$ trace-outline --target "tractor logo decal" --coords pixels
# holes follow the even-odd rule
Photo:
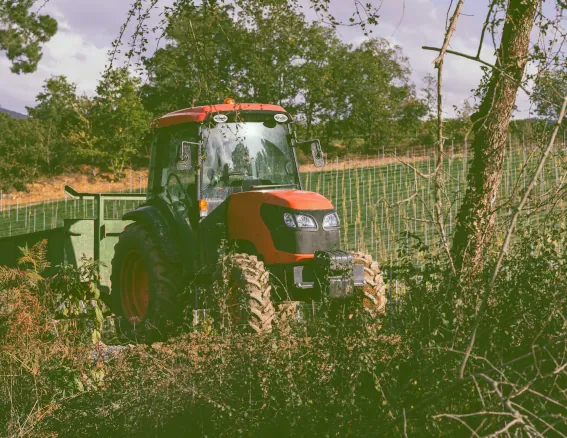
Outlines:
[[[213,120],[218,123],[223,123],[227,121],[228,120],[228,116],[223,114],[218,114],[213,117]],[[287,117],[286,118],[287,120]]]

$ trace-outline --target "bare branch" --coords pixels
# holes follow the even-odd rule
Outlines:
[[[397,154],[394,154],[394,157],[401,163],[405,165],[414,171],[416,174],[425,179],[428,179],[432,177],[436,174],[439,169],[437,165],[433,172],[426,174],[420,171],[416,168],[407,162],[406,162],[400,158]]]
[[[456,27],[457,22],[461,12],[461,10],[465,0],[459,0],[454,13],[451,19],[449,27],[446,32],[444,42],[439,54],[437,58],[433,61],[436,68],[439,68],[442,63],[449,44]]]
[[[473,56],[447,49],[444,51],[448,54],[451,54],[457,56],[463,57],[471,60],[476,61],[501,73],[502,75],[515,82],[517,82],[515,78],[514,78],[504,71],[495,65],[489,63],[483,60]],[[423,50],[440,51],[443,49],[427,46],[422,46]],[[520,83],[519,87],[529,96],[533,93]]]
[[[505,433],[512,427],[517,424],[520,423],[520,419],[514,419],[513,421],[509,423],[503,428],[491,434],[486,436],[485,438],[496,438],[501,436]]]
[[[480,438],[480,437],[476,431],[465,421],[461,418],[461,416],[453,414],[441,414],[436,416],[432,418],[437,418],[444,417],[455,420],[462,424],[464,426],[471,432],[474,437]]]
[[[482,47],[486,30],[495,5],[496,4],[496,0],[492,0],[490,4],[489,10],[482,29],[480,38],[479,45],[476,57],[478,59],[480,58]]]

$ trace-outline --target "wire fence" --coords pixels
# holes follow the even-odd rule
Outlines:
[[[63,226],[64,219],[91,219],[96,217],[96,201],[92,200],[66,198],[30,203],[20,203],[17,199],[15,204],[6,205],[4,202],[0,202],[0,237],[5,237],[52,229]],[[105,201],[104,208],[104,215],[106,219],[119,219],[124,214],[139,205],[142,201],[121,200]],[[119,193],[143,193],[147,187],[141,185],[135,189],[116,192]]]
[[[304,189],[317,192],[328,198],[335,206],[341,218],[341,242],[344,249],[366,251],[381,260],[394,258],[410,233],[420,237],[426,245],[437,245],[439,233],[432,220],[434,181],[417,176],[414,168],[425,174],[433,172],[437,159],[432,150],[412,150],[401,157],[396,154],[382,153],[331,160],[322,171],[306,165],[302,174]],[[61,227],[65,218],[95,218],[96,206],[94,200],[61,199],[32,204],[3,205],[0,198],[0,237],[10,236]],[[449,145],[443,158],[444,178],[445,182],[442,194],[446,208],[445,219],[449,236],[454,231],[455,217],[465,193],[467,172],[471,157],[466,145]],[[519,139],[510,139],[506,150],[500,199],[508,199],[512,193],[519,194],[527,185],[540,154],[538,149],[532,145],[526,145]],[[537,226],[542,219],[541,212],[534,207],[542,199],[549,195],[549,191],[559,186],[567,168],[565,160],[567,153],[565,145],[560,143],[546,165],[529,204],[530,213],[525,220]],[[116,200],[105,202],[105,219],[120,218],[123,214],[139,205],[140,201]],[[125,192],[138,193],[145,191],[145,181],[140,180],[138,187],[132,186]],[[505,221],[511,212],[510,208],[500,208],[499,221]],[[562,211],[565,207],[563,199],[559,199],[553,207]]]
[[[416,174],[415,169],[424,174],[429,174],[435,169],[437,157],[430,151],[414,151],[403,156],[390,155],[358,157],[330,163],[331,170],[309,171],[304,174],[304,187],[322,194],[332,201],[342,219],[342,245],[345,249],[366,251],[381,260],[395,258],[410,234],[417,236],[427,245],[439,245],[438,227],[433,221],[434,191],[434,182],[432,178],[423,178]],[[518,196],[528,184],[541,155],[540,148],[510,139],[507,145],[499,197],[498,223],[503,226],[512,212],[511,205],[505,201],[513,195]],[[449,237],[454,232],[456,215],[462,203],[467,185],[467,175],[471,157],[465,145],[449,146],[443,159],[444,181],[442,192],[445,222]],[[523,219],[528,226],[539,226],[551,207],[545,202],[562,183],[567,167],[565,159],[567,151],[563,143],[558,143],[553,154],[548,160],[529,202]],[[552,207],[557,211],[565,211],[565,201],[560,192],[555,197]]]

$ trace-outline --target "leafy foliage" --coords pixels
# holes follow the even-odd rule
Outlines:
[[[49,166],[45,159],[46,151],[50,149],[51,143],[44,126],[38,121],[26,119],[13,119],[6,114],[0,112],[0,129],[2,133],[0,137],[0,155],[2,159],[0,163],[0,190],[6,191],[11,188],[24,189],[26,184],[40,176],[49,172]]]
[[[27,108],[30,118],[41,123],[50,141],[43,151],[43,158],[48,167],[54,169],[60,169],[73,160],[73,153],[67,140],[68,134],[76,130],[79,123],[79,118],[75,110],[77,102],[76,85],[69,82],[65,76],[53,76],[45,81],[42,91],[36,97],[36,106]]]
[[[92,124],[92,135],[96,140],[93,148],[100,156],[103,162],[108,163],[110,168],[116,175],[120,175],[126,164],[131,164],[133,159],[139,155],[146,156],[148,152],[144,143],[144,137],[149,131],[151,116],[143,107],[138,92],[140,80],[131,77],[126,68],[108,71],[97,87],[97,95],[93,100],[92,106],[87,116]]]
[[[87,305],[95,301],[99,307],[101,302],[95,299],[96,294],[91,285],[78,280],[98,278],[96,263],[83,259],[83,264],[78,270],[69,266],[60,268],[60,273],[54,278],[46,278],[41,275],[49,265],[45,258],[47,253],[46,242],[42,241],[30,248],[23,248],[18,269],[0,267],[0,435],[13,437],[19,433],[27,434],[43,416],[53,411],[51,403],[98,387],[104,377],[104,372],[97,364],[91,363],[84,341],[85,334],[89,336],[88,325],[68,324],[66,330],[57,332],[54,318],[58,316],[58,308],[67,306],[81,298]],[[98,322],[98,310],[84,315]]]
[[[166,9],[160,23],[164,32],[161,40],[166,44],[148,58],[140,48],[147,79],[144,83],[130,74],[127,68],[109,69],[101,79],[94,97],[76,95],[76,86],[63,75],[48,78],[36,99],[36,105],[27,109],[32,122],[4,123],[6,156],[5,171],[0,173],[2,189],[19,188],[42,175],[51,175],[70,170],[84,164],[110,170],[115,178],[120,178],[126,166],[147,165],[150,121],[168,112],[195,105],[212,104],[230,96],[241,102],[250,101],[281,104],[295,116],[301,137],[321,137],[330,155],[351,151],[369,153],[394,144],[400,148],[427,139],[422,133],[426,108],[410,80],[410,67],[400,48],[380,38],[371,39],[356,47],[341,42],[335,27],[309,21],[295,2],[265,0],[232,2],[205,2],[199,6],[190,1],[181,1]],[[326,16],[328,9],[322,1],[317,12]],[[28,147],[20,148],[18,140],[26,136]],[[148,29],[142,25],[138,30],[140,39]],[[140,7],[143,2],[136,2],[133,8]]]
[[[60,318],[71,318],[79,316],[93,321],[91,336],[92,342],[95,346],[100,342],[104,319],[103,312],[103,304],[101,300],[100,291],[97,286],[100,279],[100,270],[101,262],[96,262],[83,256],[80,260],[79,267],[77,268],[71,265],[66,265],[58,266],[58,273],[51,280],[50,284],[52,291],[53,306],[56,310],[56,316]]]
[[[532,96],[532,100],[536,106],[537,112],[540,116],[545,118],[549,121],[556,121],[563,101],[563,96],[567,94],[566,79],[567,72],[560,68],[549,71],[545,71],[536,77],[535,82],[534,92]]]
[[[205,4],[200,6],[184,3],[169,14],[165,35],[167,45],[146,61],[150,79],[143,89],[145,105],[156,117],[165,112],[184,107],[222,101],[223,97],[232,96],[238,100],[281,104],[295,114],[308,135],[322,134],[328,143],[332,139],[343,141],[362,137],[368,151],[389,143],[399,141],[415,130],[425,112],[424,104],[417,96],[409,80],[410,68],[399,47],[394,47],[384,39],[372,39],[355,48],[340,41],[335,30],[310,22],[291,3],[260,0],[239,3],[236,10],[233,5]]]
[[[8,58],[12,63],[11,69],[13,73],[34,73],[42,56],[42,44],[46,43],[56,34],[58,26],[57,21],[50,16],[31,11],[35,0],[0,0],[0,50],[5,51]]]
[[[0,127],[3,133],[0,143],[0,152],[4,158],[0,164],[0,190],[25,189],[25,185],[42,175],[54,175],[82,164],[87,164],[111,170],[116,178],[121,177],[124,167],[144,163],[148,155],[147,140],[151,116],[143,107],[139,94],[140,80],[130,76],[126,69],[111,70],[99,83],[96,97],[77,96],[75,84],[69,82],[65,76],[57,76],[47,79],[41,92],[36,99],[36,107],[28,107],[29,119],[15,120],[4,114],[0,114]]]

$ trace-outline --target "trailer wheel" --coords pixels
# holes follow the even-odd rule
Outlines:
[[[378,262],[374,261],[371,255],[360,252],[352,252],[354,264],[360,264],[364,266],[364,275],[365,285],[361,287],[357,287],[359,295],[362,299],[363,307],[369,311],[372,315],[376,315],[384,311],[386,304],[386,286]]]
[[[125,227],[115,247],[115,252],[112,262],[111,285],[112,312],[119,317],[117,326],[121,334],[134,341],[141,342],[152,342],[163,339],[174,333],[176,328],[182,323],[183,307],[179,301],[183,287],[181,266],[168,260],[160,248],[157,241],[146,225],[134,223]]]
[[[228,258],[222,285],[217,283],[222,297],[220,309],[223,320],[227,320],[232,327],[246,327],[250,331],[260,334],[267,333],[272,330],[272,321],[275,315],[275,310],[271,298],[271,286],[269,282],[269,273],[262,262],[258,260],[256,256],[245,254],[235,254]]]

